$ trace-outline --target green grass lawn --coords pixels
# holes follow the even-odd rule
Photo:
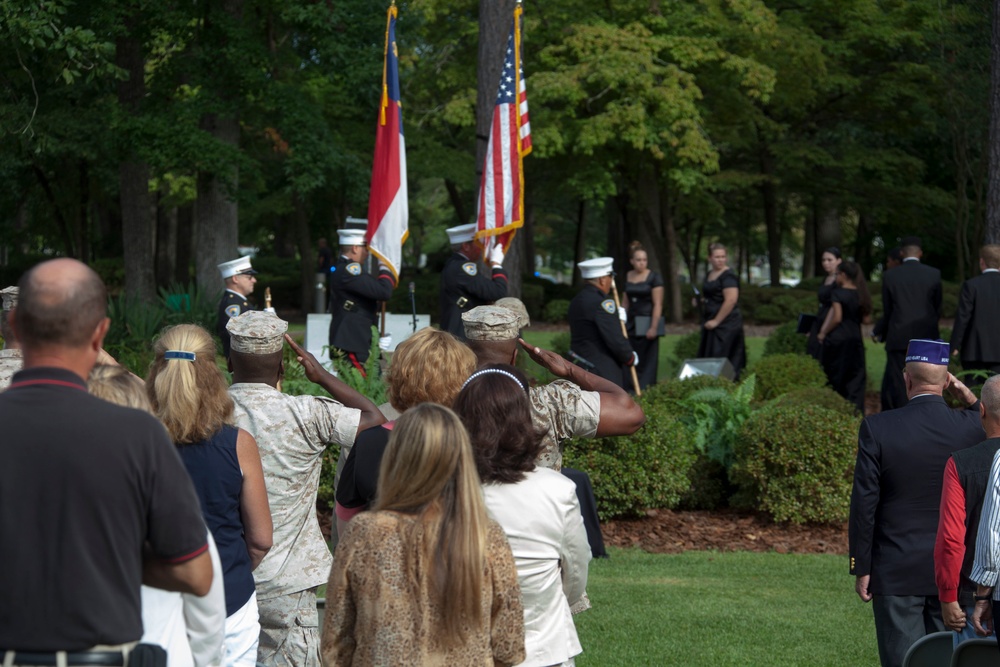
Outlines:
[[[868,389],[875,391],[880,390],[885,364],[885,351],[883,345],[874,343],[868,338],[865,343],[867,379]],[[659,350],[659,373],[658,380],[662,381],[668,379],[665,374],[666,362],[667,357],[671,354],[677,342],[682,336],[678,335],[667,335],[661,338]],[[767,337],[747,337],[745,340],[749,367],[762,357],[765,344]],[[529,331],[525,331],[525,339],[531,343],[551,350],[552,339],[561,332],[547,331]]]
[[[611,549],[611,558],[591,561],[588,590],[594,608],[574,617],[585,653],[576,660],[578,667],[627,665],[728,666],[876,666],[878,661],[871,607],[861,603],[855,595],[845,556],[758,553],[689,552],[677,555],[655,555],[636,550]]]

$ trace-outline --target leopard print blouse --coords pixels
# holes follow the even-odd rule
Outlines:
[[[406,537],[417,518],[391,511],[361,513],[353,518],[337,547],[326,593],[326,614],[322,634],[322,654],[327,667],[362,667],[390,665],[471,666],[515,665],[525,660],[523,608],[514,559],[503,531],[496,522],[489,520],[482,601],[482,625],[476,628],[466,628],[466,641],[463,646],[446,648],[435,638],[433,630],[442,624],[440,604],[433,602],[428,578],[410,582],[406,576],[404,553],[413,548]],[[431,565],[418,562],[418,571],[428,571]]]

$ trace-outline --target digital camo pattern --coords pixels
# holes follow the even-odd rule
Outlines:
[[[14,374],[22,369],[23,363],[20,349],[4,349],[0,351],[0,391],[8,387]]]
[[[557,380],[551,383],[531,388],[529,392],[532,418],[536,428],[548,429],[543,439],[543,449],[536,462],[539,466],[561,471],[562,459],[562,442],[568,438],[577,437],[591,438],[596,435],[600,414],[600,395],[596,392],[584,391],[577,385],[567,380]]]
[[[321,667],[316,588],[263,600],[258,603],[261,629],[257,663],[269,667]]]
[[[355,439],[361,412],[328,398],[308,396],[288,396],[265,384],[241,383],[232,386],[229,391],[235,403],[235,423],[256,437],[260,453],[273,523],[273,546],[254,572],[258,601],[315,587],[326,581],[333,558],[319,529],[315,508],[323,456],[328,444],[341,445],[341,461],[345,458]]]
[[[524,660],[524,614],[514,558],[503,529],[491,519],[487,527],[486,556],[481,597],[482,620],[478,627],[467,627],[467,639],[457,647],[445,648],[434,631],[442,625],[442,603],[431,589],[429,576],[414,578],[409,574],[408,561],[418,571],[429,572],[434,566],[424,561],[424,530],[414,528],[415,516],[393,512],[363,512],[352,519],[338,546],[326,593],[327,604],[323,630],[323,657],[326,665],[365,667],[407,665],[432,666],[518,664]]]

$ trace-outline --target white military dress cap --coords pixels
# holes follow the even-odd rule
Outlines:
[[[446,229],[449,239],[450,245],[456,245],[473,240],[478,227],[478,223],[471,223]]]
[[[2,310],[7,311],[11,310],[17,305],[19,290],[18,286],[12,286],[0,290],[0,297],[2,297]]]
[[[580,270],[582,279],[589,279],[598,278],[613,274],[613,258],[609,257],[600,257],[583,261],[577,264]]]
[[[340,229],[337,231],[339,238],[339,245],[344,246],[365,245],[365,238],[366,230],[349,228],[350,229]]]
[[[221,278],[225,279],[238,274],[247,273],[256,274],[251,265],[251,261],[249,256],[244,256],[237,259],[221,263],[217,265]]]

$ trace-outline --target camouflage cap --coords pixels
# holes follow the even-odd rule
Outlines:
[[[231,318],[225,327],[230,335],[232,351],[248,354],[269,354],[281,351],[283,344],[283,334],[288,330],[288,323],[272,313],[261,311],[247,311],[236,317]]]
[[[0,290],[0,297],[2,297],[2,311],[9,311],[16,307],[18,300],[19,288],[16,286],[12,286]]]
[[[508,308],[494,305],[480,306],[462,314],[466,338],[470,340],[489,341],[507,341],[516,339],[519,334],[518,315]]]
[[[522,329],[530,325],[530,319],[524,303],[519,299],[515,297],[504,297],[495,302],[496,306],[507,308],[513,312],[518,316],[518,326]]]

